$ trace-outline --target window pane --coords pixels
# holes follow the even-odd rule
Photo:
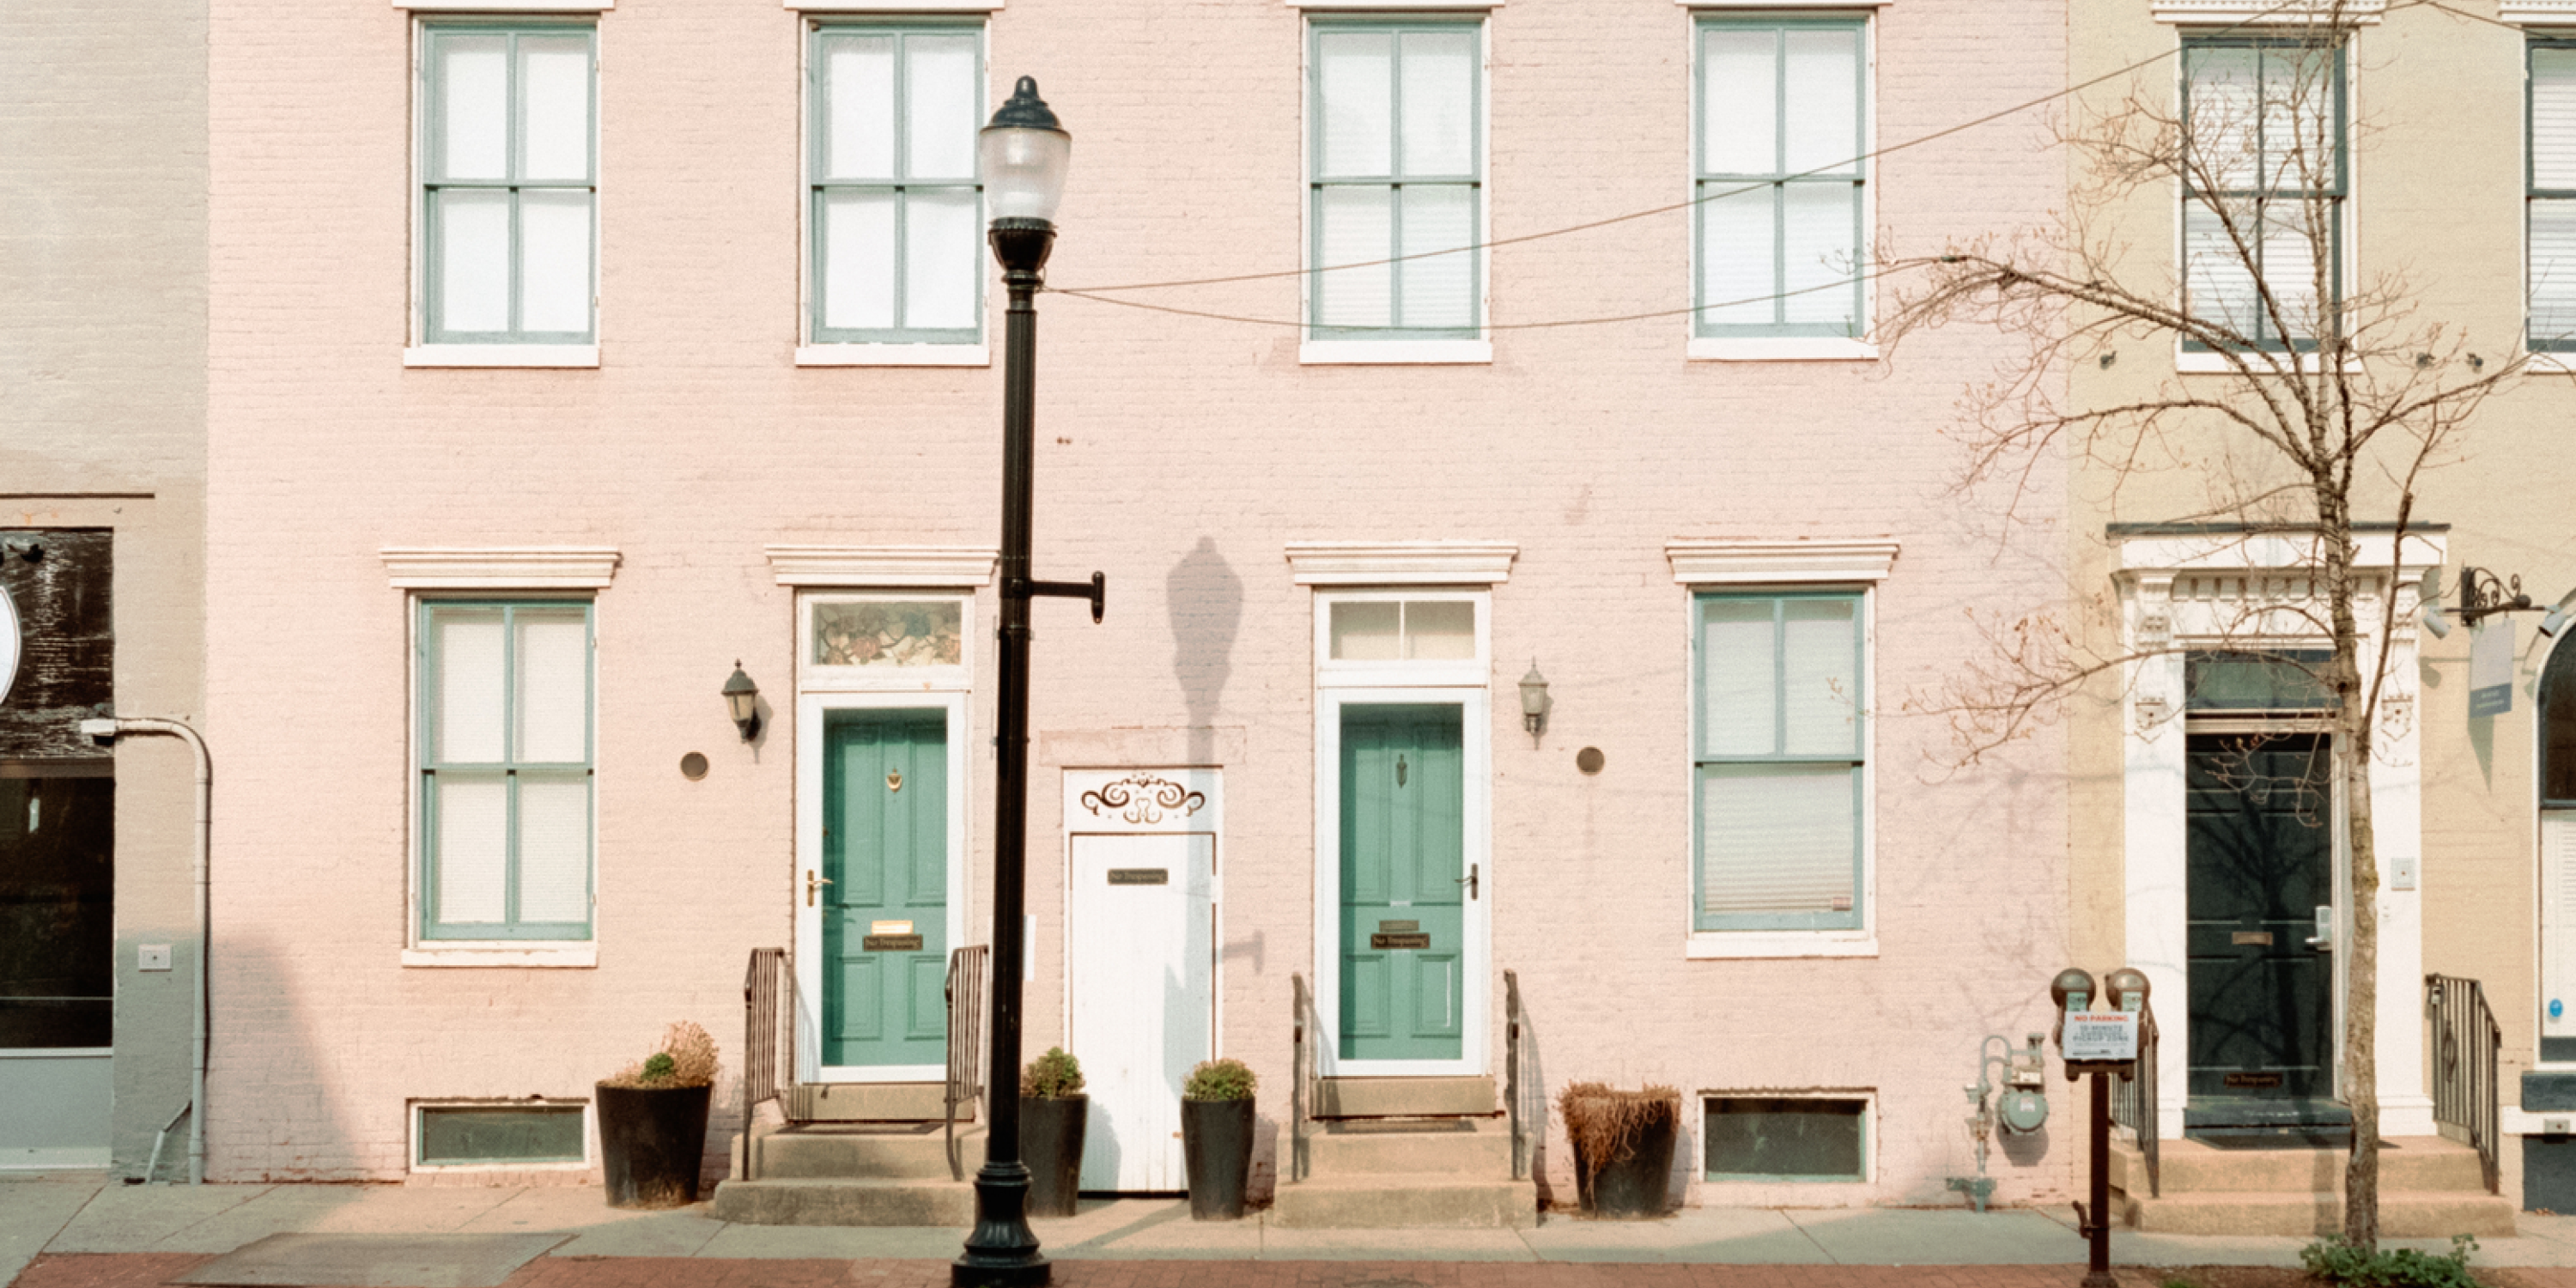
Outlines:
[[[1702,49],[1703,66],[1702,169],[1708,174],[1772,174],[1778,172],[1778,32],[1719,27],[1704,31]]]
[[[2229,330],[2249,342],[2259,337],[2256,321],[2259,309],[2252,272],[2227,225],[2232,222],[2249,243],[2257,236],[2255,202],[2243,201],[2228,202],[2228,219],[2222,219],[2218,208],[2196,200],[2184,202],[2184,244],[2186,259],[2186,290],[2191,316]]]
[[[444,610],[433,615],[433,644],[438,691],[434,708],[437,736],[434,760],[443,764],[498,763],[504,759],[503,719],[504,651],[503,614],[496,610]]]
[[[829,193],[824,198],[823,326],[839,329],[881,329],[894,327],[894,195],[890,193]]]
[[[907,178],[974,179],[976,166],[975,147],[978,122],[976,82],[977,37],[967,34],[949,35],[915,35],[906,38],[907,102],[906,106]]]
[[[1786,117],[1787,129],[1784,171],[1797,174],[1828,165],[1836,174],[1855,171],[1860,147],[1858,104],[1859,31],[1852,29],[1792,29],[1785,32]]]
[[[441,147],[433,176],[446,179],[503,179],[507,177],[507,37],[496,35],[441,35],[434,38],[437,88],[441,102],[435,107]]]
[[[590,175],[590,55],[587,35],[529,35],[519,37],[523,112],[521,177],[527,180],[588,182]]]
[[[2282,320],[2292,336],[2305,337],[2319,335],[2322,320],[2317,275],[2320,264],[2311,230],[2324,231],[2333,227],[2332,205],[2318,200],[2276,199],[2265,203],[2263,226],[2262,277]],[[2267,338],[2275,338],[2267,330],[2274,324],[2266,318]]]
[[[520,196],[521,275],[521,331],[587,334],[591,331],[591,253],[592,243],[591,194],[586,191],[523,190]]]
[[[448,332],[495,333],[509,330],[509,193],[498,190],[449,190],[435,193],[438,265],[435,280],[439,291],[436,312],[440,329]]]
[[[1403,275],[1402,326],[1471,328],[1476,325],[1474,254],[1462,250],[1428,259],[1408,259],[1398,266]],[[1409,185],[1399,190],[1402,203],[1402,254],[1408,256],[1467,247],[1474,243],[1474,190],[1460,185]]]
[[[1399,619],[1402,606],[1395,602],[1336,602],[1331,605],[1330,632],[1330,657],[1335,660],[1358,661],[1385,661],[1399,659]]]
[[[1402,172],[1412,176],[1473,175],[1473,120],[1477,38],[1474,29],[1405,33],[1401,38]]]
[[[424,1165],[580,1161],[586,1158],[584,1112],[579,1105],[516,1107],[425,1107],[420,1111],[419,1162]]]
[[[927,600],[848,603],[817,603],[813,609],[813,664],[827,666],[914,666],[962,664],[962,605],[956,601]]]
[[[116,948],[114,906],[114,778],[50,778],[0,779],[0,1049],[111,1047]]]
[[[1393,36],[1388,32],[1327,32],[1318,36],[1322,106],[1320,174],[1335,176],[1374,176],[1390,174],[1392,59]]]
[[[1866,1180],[1863,1155],[1865,1101],[1795,1098],[1722,1098],[1709,1101],[1705,1125],[1706,1171],[1713,1177],[1801,1180]]]
[[[1777,669],[1775,662],[1774,600],[1766,599],[1716,599],[1703,603],[1703,752],[1709,755],[1767,755],[1776,752]]]
[[[1846,183],[1791,183],[1783,186],[1783,257],[1784,291],[1781,314],[1786,322],[1835,325],[1854,335],[1859,330],[1854,313],[1858,289],[1850,282],[1858,272],[1855,238],[1859,188]]]
[[[2263,180],[2268,188],[2325,189],[2336,185],[2336,158],[2330,145],[2334,115],[2334,54],[2326,50],[2266,50],[2263,59]]]
[[[1710,915],[1846,912],[1854,909],[1856,857],[1854,770],[1844,765],[1720,765],[1702,770],[1703,912]]]
[[[1768,325],[1775,319],[1775,219],[1776,187],[1764,185],[1704,202],[1701,207],[1702,244],[1700,258],[1703,309],[1699,316],[1704,325]],[[1703,190],[1726,191],[1735,181],[1702,184]]]
[[[2576,1038],[2576,812],[2546,811],[2542,815],[2541,859],[2542,915],[2541,1010],[2543,1018],[2541,1034],[2544,1039]],[[2552,1002],[2566,1003],[2554,1008]]]
[[[583,612],[521,609],[516,615],[517,655],[518,742],[514,759],[523,763],[583,763],[589,760],[589,709],[588,626]]]
[[[2258,148],[2259,94],[2258,51],[2249,48],[2189,46],[2185,47],[2187,111],[2192,172],[2185,175],[2187,186],[2200,190],[2248,189],[2256,182],[2261,170]]]
[[[1475,604],[1468,601],[1409,601],[1404,606],[1404,628],[1407,657],[1418,660],[1472,660],[1475,655]]]
[[[1391,263],[1368,263],[1390,258],[1392,189],[1335,187],[1324,189],[1320,195],[1320,267],[1364,264],[1316,274],[1318,324],[1329,327],[1383,327],[1391,324],[1390,301]]]
[[[435,806],[437,919],[440,924],[501,923],[506,919],[506,781],[498,777],[471,777],[443,772],[432,779]]]
[[[1790,599],[1783,603],[1784,692],[1785,722],[1783,750],[1792,755],[1858,755],[1859,692],[1855,622],[1856,602],[1851,600]]]
[[[970,190],[914,190],[907,193],[905,212],[905,327],[910,328],[972,328],[975,324],[976,295],[981,285],[982,249],[975,193]]]
[[[895,176],[893,36],[833,37],[826,41],[826,126],[825,177],[847,179],[889,179]]]
[[[2576,48],[2542,48],[2531,51],[2530,76],[2530,110],[2532,186],[2545,189],[2576,189]]]
[[[590,792],[588,779],[561,779],[522,774],[518,787],[520,921],[534,923],[584,923],[588,922],[589,826]]]
[[[2530,245],[2531,299],[2530,336],[2534,343],[2576,343],[2576,201],[2536,200],[2530,203]]]

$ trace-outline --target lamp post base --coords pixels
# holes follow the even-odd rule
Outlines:
[[[1031,1177],[1023,1163],[986,1164],[975,1177],[977,1224],[965,1243],[964,1253],[952,1263],[951,1288],[1030,1288],[1050,1284],[1051,1264],[1039,1251],[1039,1244],[1026,1219],[1026,1203]]]

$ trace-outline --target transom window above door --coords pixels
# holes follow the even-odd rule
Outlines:
[[[1487,597],[1481,592],[1351,592],[1320,597],[1317,603],[1319,677],[1328,683],[1484,683],[1489,666],[1485,612]]]
[[[962,594],[908,593],[807,595],[800,600],[799,671],[806,688],[963,687],[968,677],[967,637],[972,601]]]

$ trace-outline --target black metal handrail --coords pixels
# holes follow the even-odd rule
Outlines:
[[[2434,1119],[2437,1125],[2457,1129],[2479,1153],[2484,1181],[2490,1193],[2500,1193],[2500,1028],[2477,980],[2433,974],[2426,975],[2426,1001],[2433,1070]]]
[[[1511,1141],[1512,1180],[1518,1181],[1527,1175],[1526,1139],[1522,1108],[1522,1040],[1523,1010],[1516,972],[1507,968],[1503,973],[1506,992],[1506,1074],[1505,1097]]]
[[[757,1151],[752,1141],[751,1130],[757,1105],[784,1097],[789,1080],[780,1071],[793,1068],[793,1030],[785,1003],[794,989],[785,948],[756,948],[750,954],[744,986],[746,1019],[741,1101],[744,1180],[756,1179]]]
[[[951,952],[946,984],[947,1024],[947,1065],[943,1130],[953,1180],[966,1179],[955,1128],[958,1106],[974,1104],[984,1094],[978,1075],[981,1067],[980,1050],[990,950],[988,944],[963,946]]]
[[[2157,1072],[2159,1036],[2151,1002],[2142,1008],[2139,1029],[2138,1059],[2134,1076],[2115,1079],[2112,1090],[2113,1121],[2131,1130],[2144,1160],[2152,1197],[2160,1197],[2160,1122]]]
[[[1306,1130],[1313,1103],[1309,1074],[1312,1061],[1313,1034],[1310,1028],[1311,998],[1302,973],[1292,973],[1291,1161],[1290,1180],[1304,1180],[1309,1172],[1309,1151]]]

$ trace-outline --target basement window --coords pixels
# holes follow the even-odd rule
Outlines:
[[[1863,1181],[1867,1179],[1866,1132],[1868,1101],[1860,1098],[1711,1096],[1705,1102],[1706,1179],[1712,1181]]]
[[[415,1106],[415,1165],[419,1167],[582,1165],[588,1163],[585,1103],[521,1103],[501,1104]]]

